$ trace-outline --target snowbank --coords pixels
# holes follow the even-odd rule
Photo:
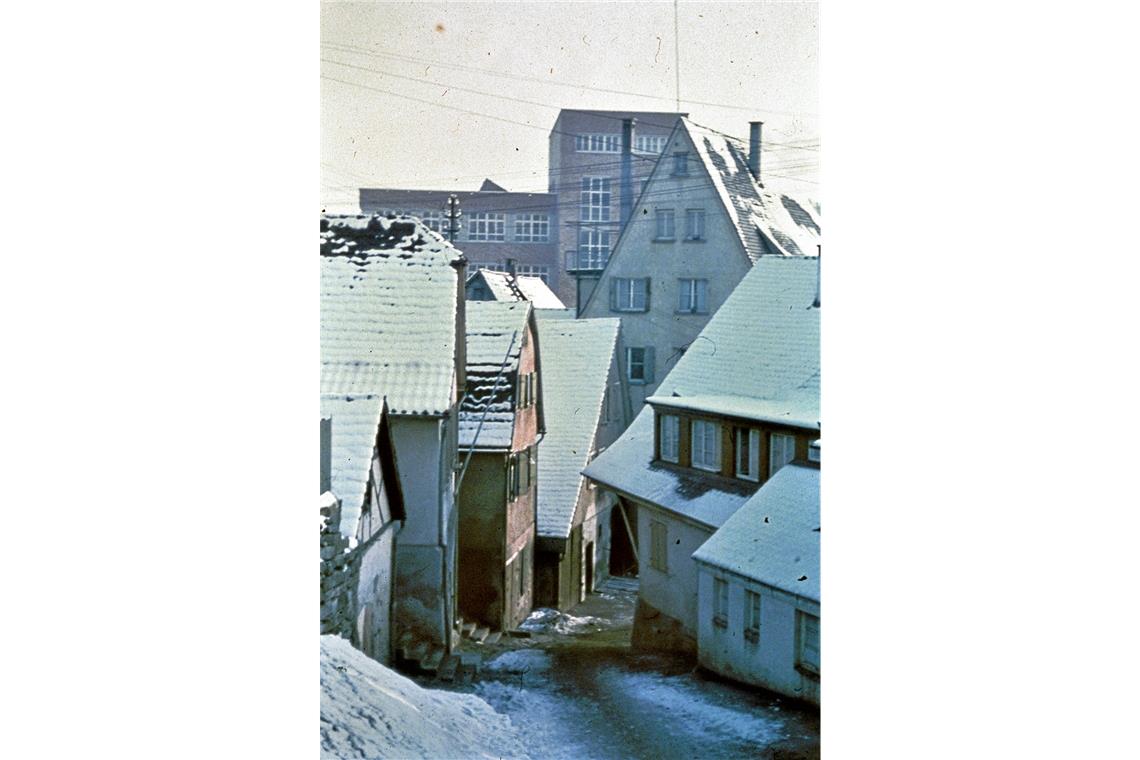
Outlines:
[[[496,712],[483,700],[475,696],[423,688],[357,651],[344,639],[332,636],[321,636],[321,758],[415,758],[419,757],[488,758],[526,758],[523,745],[509,718]]]
[[[585,633],[604,629],[610,621],[604,619],[591,616],[577,617],[551,608],[536,608],[518,628],[533,632],[554,632],[562,634],[574,634]]]

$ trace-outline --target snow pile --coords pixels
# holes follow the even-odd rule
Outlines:
[[[545,651],[534,649],[519,649],[505,652],[482,666],[483,672],[511,674],[521,674],[529,672],[542,672],[548,670],[550,666],[550,657]]]
[[[609,621],[591,616],[576,617],[550,608],[538,608],[518,627],[524,630],[535,632],[554,632],[562,634],[574,634],[599,630],[607,626]]]
[[[435,757],[490,758],[526,758],[524,748],[509,718],[494,711],[484,700],[472,695],[425,689],[352,648],[346,640],[331,636],[321,636],[321,758]]]

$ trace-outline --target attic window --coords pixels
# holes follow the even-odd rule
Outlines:
[[[673,170],[672,174],[675,176],[684,176],[688,175],[688,152],[684,151],[673,153]]]

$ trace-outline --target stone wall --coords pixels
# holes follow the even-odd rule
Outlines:
[[[321,595],[320,618],[320,634],[333,634],[352,640],[356,602],[354,555],[346,552],[349,546],[348,539],[339,534],[340,514],[340,500],[322,499],[321,507],[320,564],[320,589]]]

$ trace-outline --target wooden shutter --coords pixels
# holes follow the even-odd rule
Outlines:
[[[708,312],[707,299],[707,292],[708,280],[696,280],[696,295],[695,312],[704,313]]]
[[[618,311],[618,292],[621,279],[615,278],[610,281],[610,310],[615,312]]]
[[[648,312],[650,309],[650,290],[651,278],[644,278],[645,288],[645,302],[644,311]]]

